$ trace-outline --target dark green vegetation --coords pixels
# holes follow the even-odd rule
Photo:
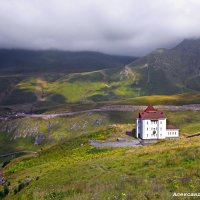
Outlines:
[[[119,67],[129,63],[136,59],[136,57],[111,55],[95,52],[84,51],[82,52],[76,52],[53,50],[23,50],[15,49],[11,50],[1,49],[0,52],[0,72],[13,74],[17,73],[44,72],[44,71],[51,72],[77,72],[92,71],[106,68]]]
[[[194,91],[199,91],[200,89],[199,81],[200,63],[200,56],[199,58],[200,52],[199,48],[200,46],[200,39],[195,40],[185,40],[179,44],[179,45],[172,49],[159,49],[142,58],[137,60],[128,66],[143,72],[142,75],[143,84],[147,86],[145,91],[146,95],[159,94],[159,93],[166,94],[178,93]]]
[[[78,73],[65,75],[66,74],[44,75],[23,76],[13,77],[2,77],[0,81],[1,85],[0,92],[1,93],[0,98],[1,104],[5,106],[13,106],[19,104],[34,109],[39,108],[50,108],[61,105],[69,104],[89,104],[93,103],[114,104],[146,104],[150,103],[155,104],[172,104],[177,105],[195,103],[199,103],[200,96],[197,91],[175,95],[164,95],[164,92],[160,92],[160,95],[146,96],[148,92],[145,93],[146,87],[141,85],[133,86],[139,79],[139,73],[130,68],[126,68],[120,72],[121,69],[109,70],[104,70],[93,72]]]
[[[1,78],[1,83],[2,87],[1,94],[1,100],[2,104],[8,105],[23,104],[33,103],[39,106],[46,105],[50,104],[51,106],[60,104],[69,103],[78,103],[82,102],[87,103],[107,101],[122,99],[138,96],[138,88],[131,88],[130,86],[133,82],[137,80],[136,74],[133,73],[132,70],[126,69],[117,68],[110,70],[102,70],[94,72],[90,72],[69,74],[53,74],[25,76],[12,77],[6,76]]]
[[[15,75],[2,75],[0,81],[0,102],[4,105],[13,105],[20,104],[32,106],[32,108],[48,108],[54,106],[74,103],[79,104],[103,103],[128,102],[132,104],[152,103],[167,104],[178,104],[199,103],[199,90],[200,92],[199,75],[200,63],[199,54],[200,40],[185,40],[175,48],[168,50],[164,49],[160,49],[123,67],[108,68],[90,72],[72,73],[50,73],[44,70],[40,73],[26,73]],[[148,97],[153,95],[155,97]]]
[[[105,140],[111,140],[125,134],[126,130],[130,132],[135,124],[130,124],[137,113],[126,112],[97,113],[83,114],[71,117],[64,118],[46,119],[20,119],[10,122],[14,127],[16,123],[21,124],[8,134],[10,136],[15,135],[22,138],[25,127],[34,124],[38,127],[38,132],[42,131],[47,136],[45,142],[41,145],[34,147],[39,153],[38,155],[27,155],[13,160],[3,168],[4,174],[10,183],[9,190],[10,192],[6,199],[83,199],[165,199],[172,199],[173,192],[183,192],[187,191],[194,192],[199,192],[200,170],[200,154],[199,137],[188,138],[184,137],[197,132],[200,128],[200,121],[199,112],[183,111],[185,112],[167,112],[169,124],[173,122],[176,126],[181,127],[181,139],[173,141],[162,141],[158,143],[147,146],[135,148],[109,149],[96,149],[88,144],[88,139]],[[48,128],[49,121],[53,123],[51,129]],[[25,137],[28,138],[32,136],[31,132]],[[27,178],[30,182],[26,183]]]

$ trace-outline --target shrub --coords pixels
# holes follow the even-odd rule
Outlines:
[[[7,185],[4,185],[3,189],[4,190],[0,191],[0,199],[2,199],[6,196],[8,195],[9,191],[9,189]]]
[[[27,178],[25,181],[21,182],[18,183],[18,185],[14,190],[14,194],[15,194],[21,191],[24,187],[28,185],[30,181],[27,181]]]
[[[8,195],[9,191],[9,189],[7,185],[4,185],[3,192],[4,196]]]
[[[0,198],[1,200],[4,196],[4,195],[3,191],[0,191]]]
[[[18,186],[18,192],[22,190],[25,186],[25,183],[23,182],[21,183],[19,183]]]

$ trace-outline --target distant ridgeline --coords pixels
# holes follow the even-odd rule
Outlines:
[[[48,51],[5,50],[0,50],[0,76],[0,104],[8,105],[25,104],[34,105],[37,107],[57,105],[68,103],[77,103],[108,102],[113,103],[114,101],[135,104],[147,104],[151,101],[152,104],[184,104],[199,103],[200,99],[200,39],[195,40],[185,40],[175,47],[171,49],[159,49],[141,58],[135,59],[134,57],[114,56],[92,52],[80,52]],[[153,95],[159,95],[156,97],[150,97]]]
[[[135,60],[137,57],[129,56],[125,56],[111,55],[95,52],[84,51],[80,52],[65,51],[55,50],[25,50],[13,49],[9,50],[5,49],[0,49],[0,72],[4,71],[9,72],[24,72],[22,73],[29,72],[42,72],[47,71],[45,72],[53,71],[76,72],[93,71],[105,68],[110,68],[123,66]]]

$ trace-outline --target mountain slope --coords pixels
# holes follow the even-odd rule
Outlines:
[[[82,103],[107,102],[126,100],[141,96],[160,95],[173,95],[177,94],[188,93],[186,96],[188,97],[190,93],[197,94],[200,90],[200,40],[185,40],[173,49],[159,49],[142,58],[136,60],[130,64],[123,67],[118,67],[94,71],[77,73],[52,73],[48,69],[48,73],[42,72],[38,74],[33,74],[1,76],[0,83],[0,102],[5,105],[28,104],[33,104],[37,107],[41,107],[45,105],[54,106],[59,104],[72,103]],[[197,102],[198,98],[198,94],[193,102]],[[180,102],[184,103],[183,98]]]
[[[9,77],[5,77],[0,80],[1,84],[1,105],[5,107],[10,106],[14,109],[16,106],[22,110],[32,111],[40,109],[40,110],[53,109],[53,107],[58,106],[64,107],[69,106],[73,103],[81,105],[88,103],[92,106],[94,103],[119,104],[133,104],[137,105],[158,104],[171,104],[178,105],[195,103],[199,103],[200,97],[198,92],[175,94],[176,95],[161,95],[141,96],[145,92],[145,88],[138,84],[141,78],[139,73],[129,67],[119,68],[91,72],[68,74],[45,74],[42,76],[35,75],[29,76]],[[6,86],[8,90],[4,90]],[[158,83],[158,90],[160,85]],[[164,94],[167,91],[163,91]]]
[[[131,84],[136,80],[136,76],[129,68],[125,67],[126,68],[117,68],[105,70],[101,70],[92,72],[77,73],[67,74],[45,74],[13,77],[7,76],[2,77],[0,81],[2,86],[0,93],[0,101],[2,104],[11,105],[28,103],[51,104],[73,103],[88,102],[105,101],[121,99],[131,97],[138,96],[138,89],[131,88]]]
[[[36,51],[32,50],[10,50],[0,49],[0,68],[1,72],[4,71],[12,73],[15,72],[24,72],[22,73],[31,72],[42,72],[46,71],[49,72],[53,71],[76,72],[92,71],[105,68],[117,67],[122,66],[131,62],[136,59],[136,57],[111,55],[95,52],[89,52],[85,51],[81,52],[76,52],[53,50],[40,50]]]
[[[183,92],[198,91],[200,90],[200,39],[185,40],[177,46],[172,49],[159,49],[142,58],[135,61],[128,65],[131,68],[137,71],[141,74],[141,79],[139,85],[144,88],[144,92],[146,95],[159,94],[171,94]]]

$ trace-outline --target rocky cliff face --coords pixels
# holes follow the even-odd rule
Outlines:
[[[94,131],[102,127],[108,123],[109,119],[107,114],[88,113],[78,115],[69,117],[59,117],[47,119],[37,118],[17,118],[13,119],[1,120],[0,125],[0,140],[2,135],[6,136],[4,137],[6,141],[11,142],[19,138],[33,138],[32,144],[39,144],[47,140],[50,141],[59,141],[64,138],[68,138],[75,137],[82,134],[92,131]]]

